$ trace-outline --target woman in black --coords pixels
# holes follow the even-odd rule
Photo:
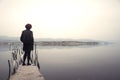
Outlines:
[[[34,42],[33,33],[30,29],[32,28],[32,25],[30,24],[26,24],[25,26],[26,30],[22,31],[22,33],[20,39],[22,41],[23,45],[23,50],[25,53],[23,57],[23,65],[25,65],[25,61],[27,57],[27,65],[30,65],[30,54],[32,49],[33,51],[33,46]]]

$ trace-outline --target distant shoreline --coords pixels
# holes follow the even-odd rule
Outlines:
[[[86,45],[98,45],[100,43],[98,42],[90,42],[76,41],[39,41],[41,42],[37,42],[35,43],[41,46],[73,46]]]
[[[102,43],[103,44],[107,43],[105,42],[101,42],[103,41],[99,42],[101,41],[36,41],[35,44],[37,44],[39,46],[74,46],[87,45],[98,45]],[[16,42],[0,42],[0,46],[3,45],[17,44],[23,44],[19,41],[14,41]]]

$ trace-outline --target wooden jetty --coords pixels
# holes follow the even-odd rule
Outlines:
[[[23,59],[22,59],[24,52],[21,48],[22,47],[18,44],[13,44],[11,48],[11,58],[9,61],[8,59],[9,71],[8,79],[6,80],[45,80],[44,76],[42,75],[40,71],[40,67],[38,59],[38,55],[37,52],[39,51],[36,51],[36,45],[35,44],[35,49],[33,52],[32,50],[31,57],[31,65],[26,65],[22,66],[22,63]]]
[[[33,65],[29,66],[21,66],[23,65],[19,66],[19,67],[15,74],[10,77],[10,80],[45,80],[45,79],[41,73],[39,71],[37,67],[38,66],[31,66]]]

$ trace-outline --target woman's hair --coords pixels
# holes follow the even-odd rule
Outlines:
[[[27,29],[31,29],[32,27],[32,25],[28,23],[28,24],[25,25],[26,30]]]

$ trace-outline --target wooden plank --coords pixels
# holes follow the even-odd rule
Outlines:
[[[39,71],[37,67],[38,66],[31,66],[33,65],[28,66],[24,66],[20,65],[16,73],[10,77],[10,80],[45,80],[45,79],[41,73]]]

